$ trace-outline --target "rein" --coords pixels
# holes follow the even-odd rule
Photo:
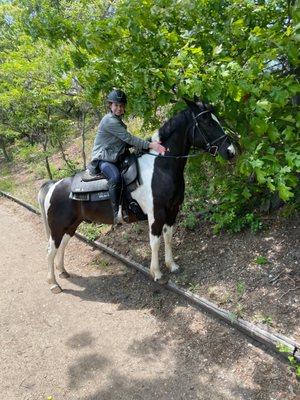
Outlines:
[[[171,155],[167,155],[155,154],[143,152],[143,154],[148,155],[155,157],[164,158],[182,159],[194,157],[196,157],[200,156],[199,152],[198,154],[178,155],[179,156]]]
[[[204,140],[206,146],[205,150],[211,154],[214,158],[217,154],[220,147],[221,148],[226,140],[227,139],[227,135],[225,134],[211,142],[208,141],[206,135],[201,132],[197,119],[200,116],[211,111],[207,110],[201,112],[195,116],[194,113],[192,113],[194,121],[193,132],[193,136],[192,134],[193,140],[192,146],[195,150],[195,129],[197,128],[199,133]],[[179,155],[167,155],[155,154],[143,152],[143,154],[145,154],[156,157],[165,158],[180,159],[184,159],[201,156],[200,155],[200,153],[195,154]],[[222,140],[223,139],[222,143],[219,146],[215,144]],[[190,127],[190,125],[187,126],[185,133],[187,132],[187,131]]]

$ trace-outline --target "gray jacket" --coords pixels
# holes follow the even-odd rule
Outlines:
[[[127,131],[127,127],[121,119],[110,112],[103,117],[99,125],[95,139],[92,154],[92,160],[103,160],[111,162],[115,162],[118,160],[119,156],[123,154],[126,148],[126,143],[140,150],[149,148],[149,142],[141,139],[132,135]]]

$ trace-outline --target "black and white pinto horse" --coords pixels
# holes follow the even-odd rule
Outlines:
[[[186,100],[188,108],[180,112],[166,122],[152,138],[160,141],[168,150],[165,156],[161,156],[154,152],[144,154],[138,158],[138,164],[141,184],[131,193],[132,198],[136,200],[148,218],[150,243],[152,252],[150,268],[150,272],[155,281],[162,278],[158,256],[160,237],[163,231],[165,246],[165,263],[170,272],[174,272],[179,268],[173,259],[171,243],[172,239],[172,229],[181,204],[184,198],[184,170],[191,146],[209,152],[213,155],[220,154],[224,159],[229,160],[235,155],[235,149],[209,106],[202,103]],[[54,269],[54,260],[57,254],[57,268],[60,272],[59,276],[68,279],[69,275],[64,266],[64,253],[67,244],[82,221],[113,224],[113,214],[109,200],[97,202],[83,201],[76,201],[69,198],[73,176],[59,180],[46,182],[41,188],[38,197],[47,235],[49,239],[48,250],[48,275],[47,279],[53,293],[59,293],[61,289],[56,280]],[[133,215],[130,221],[136,221]]]

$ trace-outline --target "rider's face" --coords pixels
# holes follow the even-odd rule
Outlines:
[[[124,103],[112,102],[110,107],[113,114],[114,114],[118,116],[122,116],[125,112],[125,105]]]

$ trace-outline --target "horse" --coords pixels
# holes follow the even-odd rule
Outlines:
[[[132,198],[137,202],[148,219],[151,253],[150,273],[155,281],[161,281],[162,275],[159,264],[158,252],[162,232],[165,245],[165,264],[170,272],[176,272],[180,267],[175,263],[172,252],[172,231],[180,207],[183,202],[185,186],[184,177],[184,171],[191,147],[201,149],[215,156],[219,154],[224,160],[229,160],[235,156],[236,152],[234,145],[225,132],[213,111],[211,106],[202,102],[185,99],[188,107],[166,121],[153,136],[152,140],[159,140],[167,150],[166,155],[160,155],[152,150],[141,155],[137,159],[140,183],[131,194]],[[53,293],[60,293],[62,289],[56,279],[54,269],[54,261],[57,255],[57,268],[59,272],[59,277],[66,278],[70,276],[64,267],[64,255],[67,244],[81,222],[93,222],[109,224],[113,224],[113,214],[110,200],[96,202],[88,201],[77,201],[70,198],[70,194],[73,177],[68,177],[57,181],[48,181],[43,184],[38,195],[38,199],[48,239],[48,271],[47,280]],[[129,215],[129,223],[137,220],[134,215]]]

